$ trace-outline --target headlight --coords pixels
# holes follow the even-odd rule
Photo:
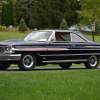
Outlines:
[[[11,46],[0,46],[0,54],[5,54],[14,53],[14,51]]]
[[[4,53],[13,53],[12,47],[5,47],[5,49]]]

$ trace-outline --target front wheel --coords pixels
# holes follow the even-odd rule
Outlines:
[[[31,54],[24,54],[23,56],[22,54],[21,60],[19,64],[19,68],[22,70],[28,71],[33,69],[34,68],[36,64],[36,60],[35,56],[34,56]]]
[[[72,64],[73,63],[66,63],[62,64],[59,64],[62,69],[69,69]]]
[[[94,69],[98,67],[99,63],[99,61],[97,57],[95,56],[90,56],[87,62],[85,62],[85,64],[86,68],[90,69]]]

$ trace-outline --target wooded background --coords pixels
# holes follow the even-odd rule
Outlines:
[[[10,26],[8,25],[18,26],[20,22],[21,19],[23,18],[28,27],[34,29],[34,28],[43,29],[50,29],[50,28],[54,29],[58,29],[62,21],[63,20],[65,19],[69,28],[70,26],[78,24],[86,25],[90,25],[93,23],[100,23],[100,0],[0,0],[0,23],[1,25]]]

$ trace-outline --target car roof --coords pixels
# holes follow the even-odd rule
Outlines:
[[[35,30],[38,31],[49,31],[60,32],[74,32],[75,33],[79,31],[67,30],[62,30],[58,29],[56,30]]]

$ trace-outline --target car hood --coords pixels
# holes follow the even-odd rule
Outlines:
[[[43,44],[47,44],[47,42],[37,41],[30,41],[18,40],[4,40],[6,41],[2,41],[1,40],[0,45],[34,45]]]

